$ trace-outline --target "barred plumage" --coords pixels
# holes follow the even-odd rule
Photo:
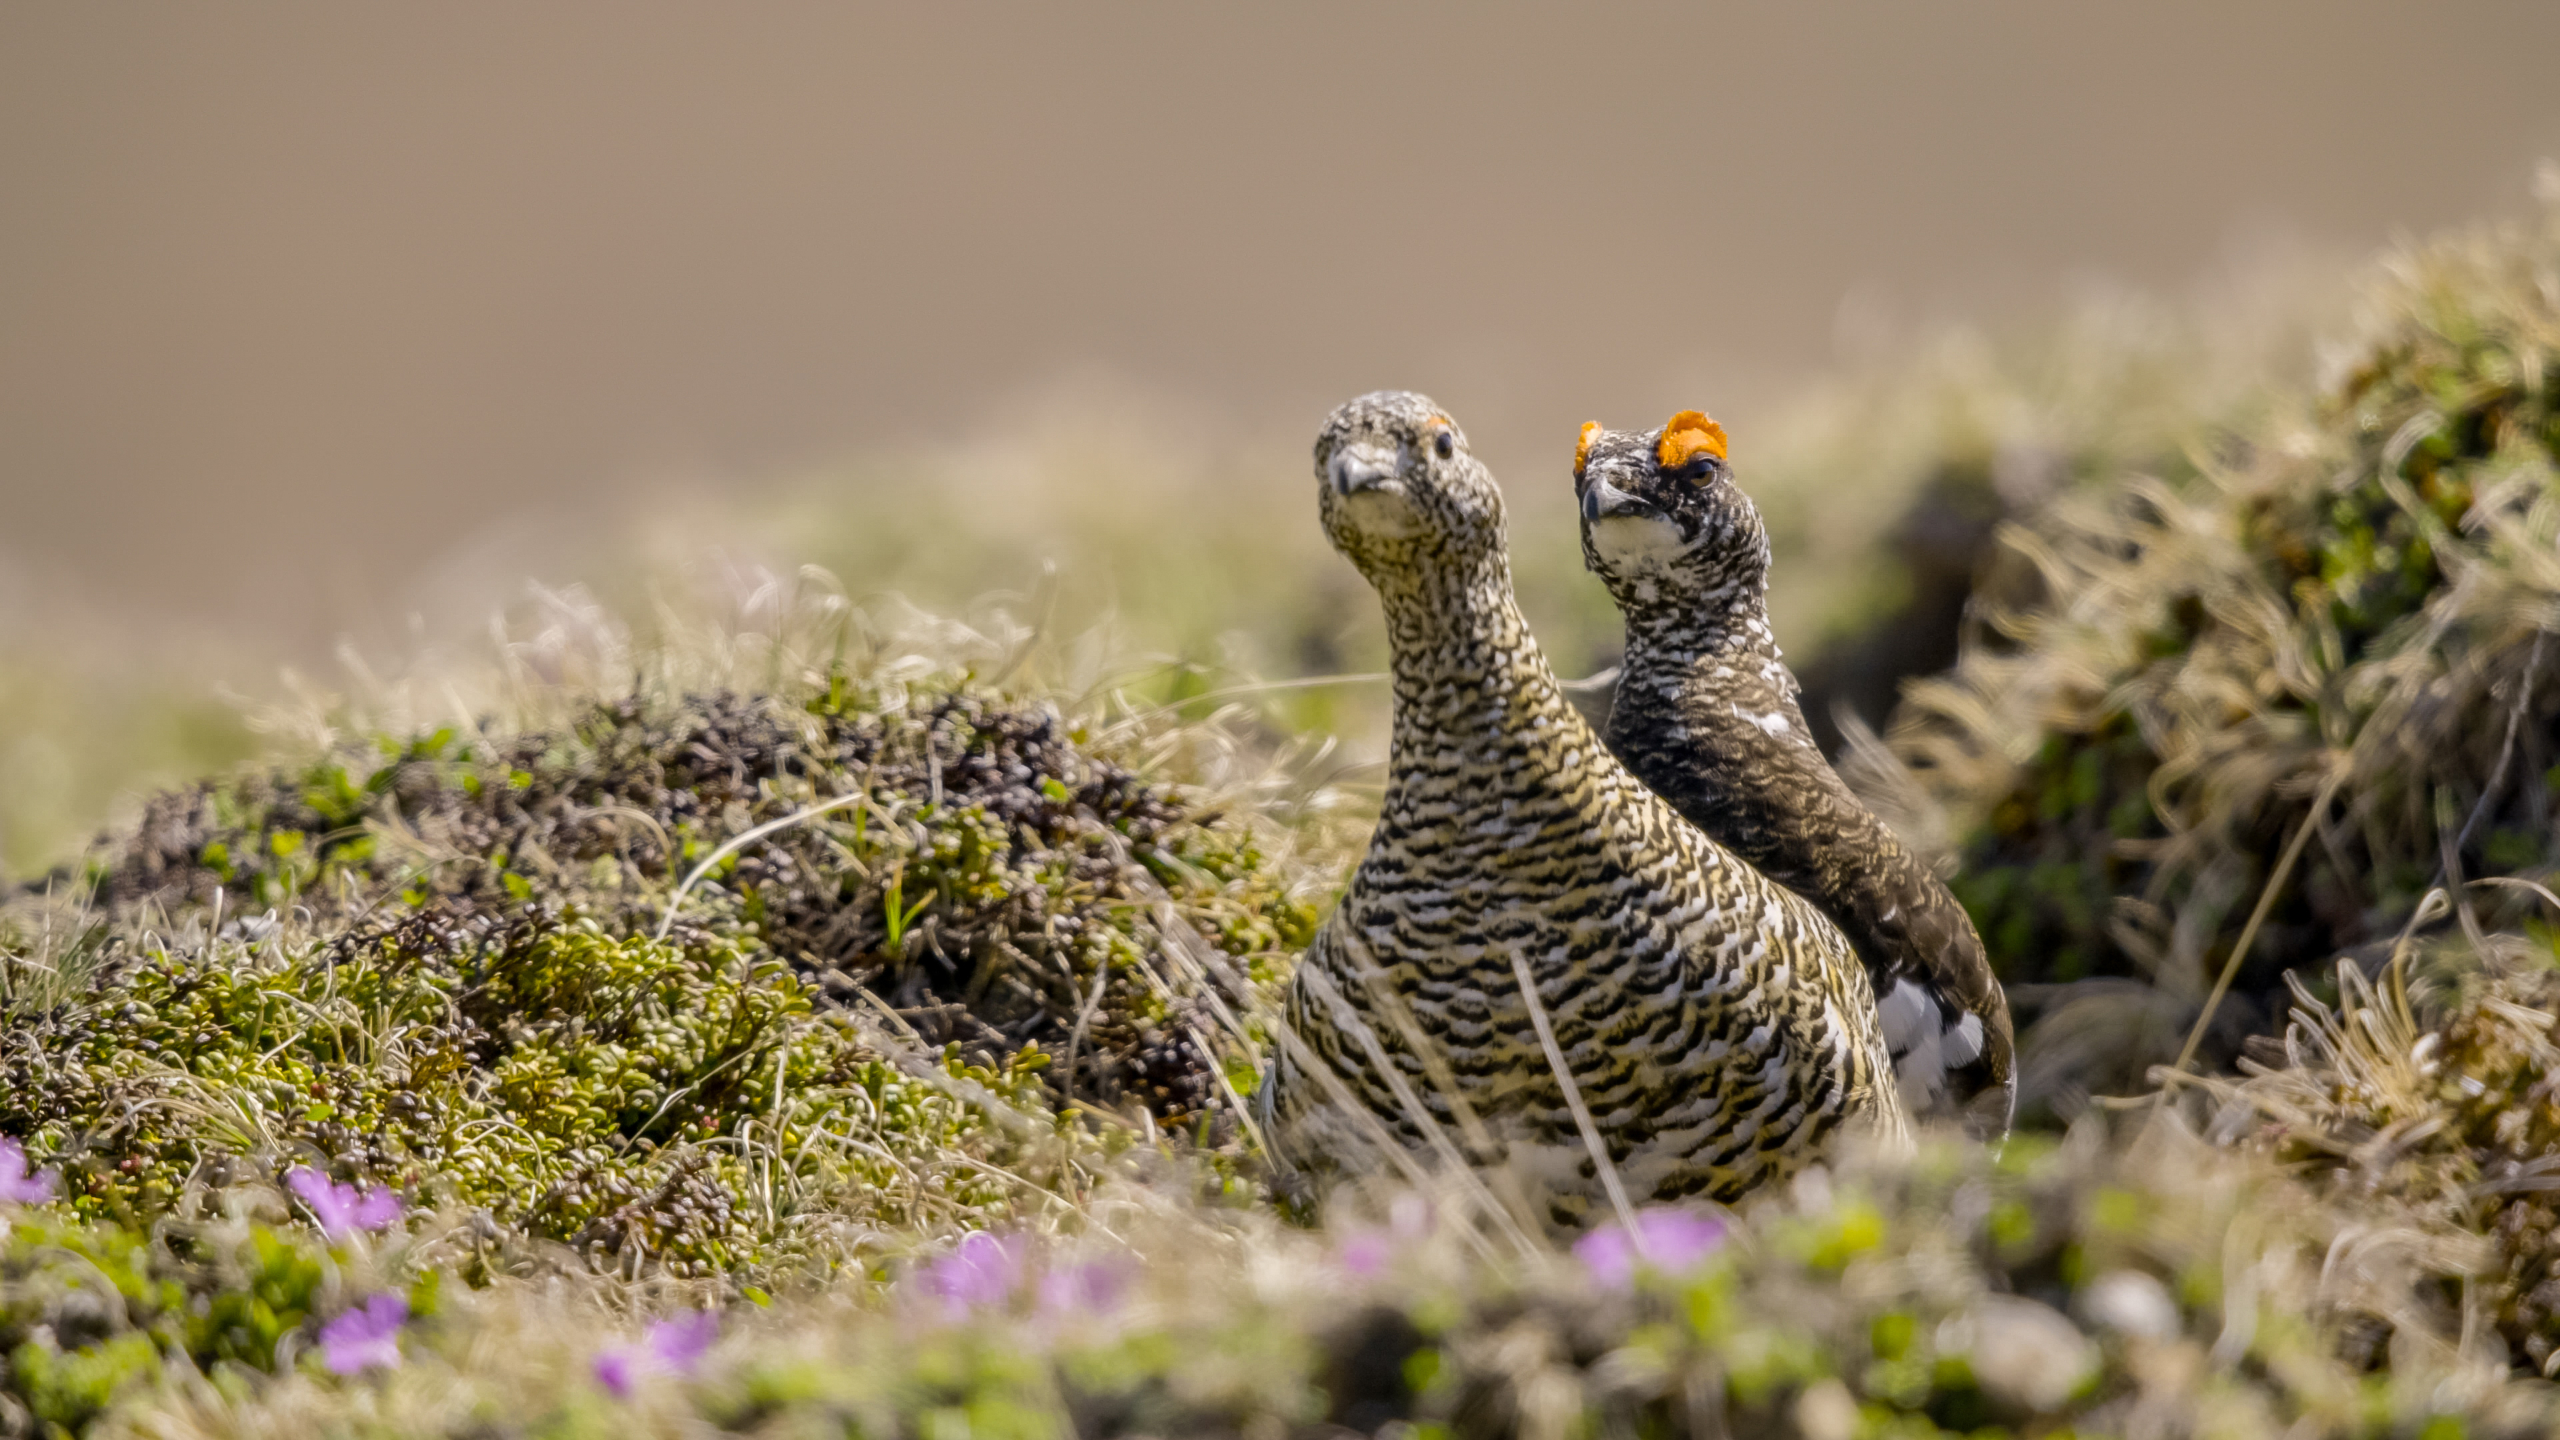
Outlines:
[[[1496,1132],[1512,1164],[1548,1185],[1566,1213],[1594,1193],[1595,1175],[1515,980],[1513,955],[1525,956],[1567,1064],[1629,1189],[1639,1197],[1701,1194],[1728,1201],[1813,1161],[1847,1124],[1907,1130],[1864,975],[1846,941],[1815,907],[1751,871],[1681,818],[1615,762],[1561,692],[1512,599],[1499,492],[1447,415],[1420,395],[1386,392],[1349,402],[1330,417],[1315,448],[1321,512],[1329,536],[1381,593],[1393,651],[1395,708],[1387,789],[1369,849],[1304,959],[1288,1000],[1291,1026],[1364,1109],[1407,1146],[1425,1142],[1416,1100],[1438,1126],[1458,1130],[1457,1108],[1432,1075],[1437,1068]],[[1327,1086],[1284,1046],[1261,1097],[1283,1156],[1304,1160],[1337,1151],[1354,1123],[1332,1107]]]
[[[1626,652],[1606,730],[1607,744],[1632,772],[1706,832],[1771,878],[1814,901],[1849,936],[1867,970],[1906,1106],[1916,1117],[1955,1118],[1979,1136],[2005,1131],[2014,1105],[2011,1022],[2006,1001],[1971,922],[1949,890],[1852,793],[1814,745],[1766,616],[1769,545],[1757,510],[1727,473],[1723,431],[1691,410],[1655,431],[1638,434],[1585,427],[1574,465],[1585,556],[1626,615]]]

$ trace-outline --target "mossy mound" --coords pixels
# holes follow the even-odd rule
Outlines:
[[[1765,439],[1742,436],[1736,462],[1768,525],[1774,553],[1772,618],[1800,679],[1804,712],[1826,754],[1839,751],[1834,712],[1845,709],[1872,727],[1886,724],[1906,682],[1954,664],[1970,611],[2034,600],[2036,576],[1998,543],[2003,526],[2032,517],[2059,494],[2140,472],[2185,484],[2197,474],[2187,449],[2197,433],[2247,430],[2277,396],[2291,392],[2334,288],[2305,272],[2257,273],[2242,293],[2217,306],[2170,306],[2125,293],[2086,295],[2055,323],[2001,336],[1961,330],[1820,388],[1773,421]]]
[[[411,1205],[471,1214],[491,1241],[562,1243],[601,1267],[673,1275],[762,1274],[1008,1217],[1084,1187],[1082,1166],[1161,1122],[1214,1149],[1232,1144],[1253,1078],[1249,1021],[1314,918],[1309,879],[1264,857],[1274,826],[1136,767],[1180,720],[1142,711],[1107,726],[974,685],[865,685],[838,671],[784,696],[709,695],[583,703],[556,726],[375,738],[315,760],[155,797],[137,827],[1,911],[0,1130],[61,1171],[74,1212],[136,1225],[299,1165],[403,1193]]]
[[[607,1266],[711,1274],[793,1263],[828,1231],[917,1229],[1006,1215],[1022,1188],[1000,1165],[1029,1159],[977,1098],[1040,1106],[1037,1048],[1021,1050],[999,1071],[936,1056],[941,1074],[897,1062],[779,961],[717,937],[664,944],[529,912],[504,925],[425,911],[324,945],[218,943],[104,957],[82,997],[14,1020],[0,1044],[0,1127],[60,1169],[73,1211],[145,1226],[205,1190],[274,1179],[298,1164],[402,1191],[412,1205],[467,1209],[499,1236],[556,1240]]]
[[[2540,877],[2560,859],[2552,799],[2560,706],[2545,640],[2560,624],[2560,298],[2560,218],[2430,249],[2397,275],[2347,377],[2296,418],[2198,444],[2193,480],[2143,478],[2069,491],[2012,539],[2039,574],[2044,601],[2002,614],[1951,674],[1913,688],[1894,741],[1967,834],[1957,885],[2021,1011],[2044,1022],[2027,1044],[2026,1082],[2049,1101],[2140,1088],[2147,1067],[2170,1059],[2245,934],[2249,940],[2210,1055],[2227,1062],[2243,1039],[2282,1022],[2285,972],[2360,950],[2373,965],[2431,884],[2486,875]],[[2524,902],[2497,898],[2488,924],[2514,924]]]
[[[876,998],[928,1046],[955,1042],[978,1064],[998,1064],[1031,1045],[1072,1062],[1051,1077],[1062,1094],[1107,1106],[1135,1103],[1176,1124],[1197,1121],[1218,1099],[1192,1014],[1171,1001],[1183,967],[1160,955],[1162,923],[1206,923],[1208,940],[1267,982],[1272,958],[1305,942],[1314,907],[1265,865],[1254,834],[1166,785],[1146,782],[1050,709],[963,690],[921,692],[892,707],[840,675],[800,703],[719,693],[656,706],[636,699],[592,706],[561,725],[525,735],[389,737],[302,768],[201,785],[150,800],[134,833],[109,839],[82,879],[116,920],[301,910],[323,931],[417,909],[456,923],[512,922],[533,904],[578,915],[611,936],[672,933],[781,959],[831,999]],[[707,859],[713,862],[678,902],[674,886]]]

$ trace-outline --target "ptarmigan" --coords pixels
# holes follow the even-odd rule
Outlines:
[[[2006,1002],[1972,923],[1951,893],[1853,794],[1813,744],[1766,616],[1769,544],[1757,509],[1728,475],[1725,432],[1699,411],[1683,411],[1658,430],[1637,435],[1586,424],[1574,463],[1584,555],[1625,614],[1627,648],[1605,734],[1608,745],[1633,773],[1703,830],[1769,877],[1817,903],[1851,940],[1867,970],[1906,1106],[1916,1118],[1957,1118],[1977,1136],[2005,1131],[2014,1105],[2012,1027]]]
[[[1379,1125],[1408,1147],[1465,1132],[1451,1088],[1561,1219],[1585,1213],[1602,1185],[1537,1029],[1542,1018],[1631,1197],[1698,1195],[1729,1201],[1815,1161],[1845,1129],[1865,1126],[1897,1139],[1908,1132],[1865,974],[1845,939],[1817,908],[1738,862],[1630,776],[1565,699],[1513,600],[1500,491],[1445,411],[1416,393],[1380,392],[1346,403],[1327,420],[1314,451],[1326,534],[1380,593],[1392,649],[1394,709],[1386,790],[1369,848],[1293,978],[1286,1014],[1304,1048],[1281,1047],[1260,1100],[1284,1160],[1325,1159]],[[1527,1003],[1523,966],[1544,1016]]]

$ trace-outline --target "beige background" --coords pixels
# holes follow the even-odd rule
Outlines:
[[[2177,292],[2269,237],[2335,254],[2522,203],[2535,157],[2560,151],[2560,5],[2312,3],[1409,6],[469,4],[24,4],[0,7],[0,587],[85,609],[150,611],[288,655],[387,627],[451,558],[688,488],[757,487],[839,458],[1001,435],[1025,399],[1095,374],[1278,456],[1301,446],[1332,401],[1383,384],[1429,389],[1454,408],[1499,470],[1548,464],[1582,418],[1643,425],[1683,403],[1746,419],[1837,359],[1846,332],[2038,313],[2093,277]]]

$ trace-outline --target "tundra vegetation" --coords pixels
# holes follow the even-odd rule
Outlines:
[[[1483,1186],[1419,1164],[1336,1194],[1318,1219],[1274,1201],[1244,1100],[1276,1043],[1270,1001],[1359,848],[1372,796],[1285,689],[984,611],[943,621],[802,572],[631,626],[575,592],[540,598],[481,662],[370,689],[269,734],[265,757],[154,796],[75,859],[13,888],[0,920],[0,1435],[1420,1434],[2525,1436],[2560,1423],[2560,896],[2560,732],[2560,215],[2414,247],[2369,274],[2318,375],[2099,326],[1952,370],[1937,361],[1769,465],[1781,557],[1819,557],[1787,498],[1850,456],[1916,517],[1862,541],[1863,612],[1821,615],[1836,654],[1887,624],[1945,629],[1954,663],[1914,685],[1882,736],[1850,726],[1851,769],[1909,834],[1946,852],[2021,1015],[2028,1124],[1997,1152],[1936,1136],[1911,1155],[1858,1154],[1729,1215],[1655,1210],[1577,1238],[1514,1223]],[[1934,598],[1927,521],[1968,514],[1960,606]],[[2037,414],[2031,446],[1961,416]]]

